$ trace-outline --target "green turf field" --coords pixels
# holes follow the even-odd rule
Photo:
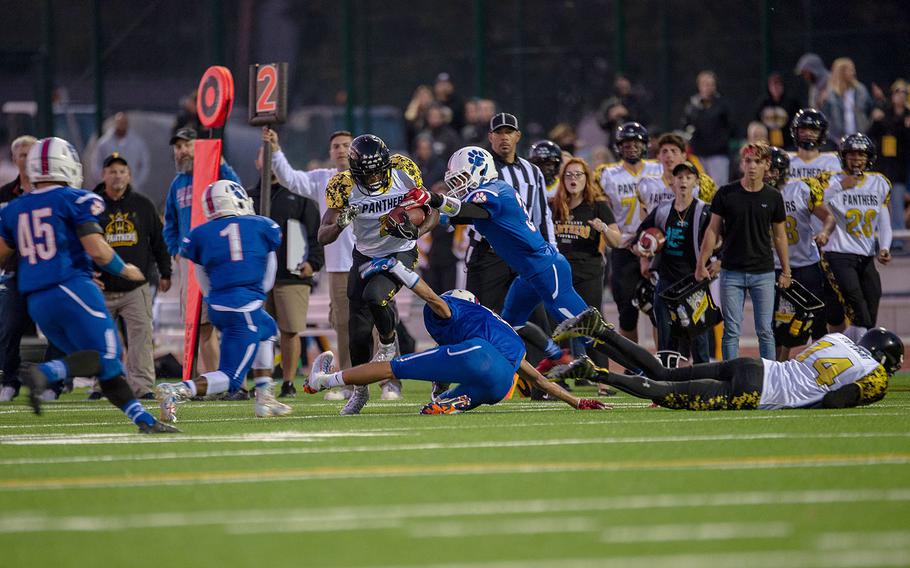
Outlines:
[[[615,397],[613,412],[577,412],[562,404],[517,400],[456,416],[417,416],[429,392],[425,385],[406,384],[406,399],[395,403],[373,401],[359,417],[337,417],[339,404],[300,394],[290,418],[253,419],[251,402],[191,402],[180,407],[180,436],[143,437],[107,402],[86,402],[81,390],[47,406],[39,418],[21,404],[0,404],[0,567],[392,566],[553,567],[856,567],[910,566],[910,381],[906,375],[894,381],[886,399],[870,407],[840,411],[804,411],[696,413],[655,409],[625,396]]]

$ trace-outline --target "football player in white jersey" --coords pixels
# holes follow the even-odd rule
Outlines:
[[[790,408],[843,408],[867,405],[882,399],[887,391],[889,377],[901,368],[905,348],[897,335],[882,328],[870,329],[857,343],[840,333],[828,334],[808,347],[792,360],[778,362],[759,358],[736,358],[731,360],[670,369],[665,367],[648,351],[613,331],[592,307],[578,316],[565,321],[557,327],[554,338],[591,337],[631,359],[631,364],[639,369],[639,375],[618,374],[596,367],[586,356],[566,366],[557,367],[547,374],[551,381],[582,378],[608,384],[636,397],[648,399],[665,408],[696,410],[772,410]]]
[[[789,155],[780,148],[771,147],[771,166],[765,177],[766,182],[780,191],[784,200],[786,215],[785,225],[792,279],[798,282],[818,298],[823,298],[825,277],[820,265],[819,245],[825,245],[835,224],[824,202],[824,189],[817,178],[788,178]],[[789,359],[790,348],[805,344],[808,337],[795,337],[790,334],[791,322],[780,319],[776,309],[774,324],[775,341],[777,348],[777,360],[782,361]],[[813,322],[810,335],[814,341],[827,333],[824,317],[820,314]],[[822,230],[816,233],[810,221],[814,216],[822,225]],[[776,289],[775,306],[780,304],[781,289]],[[775,270],[781,271],[780,262],[775,252]]]
[[[542,172],[546,186],[545,190],[547,201],[551,200],[555,196],[559,181],[558,177],[563,163],[563,152],[557,144],[549,140],[542,140],[535,143],[530,147],[527,160],[537,166]]]
[[[380,346],[372,361],[388,361],[396,356],[396,333],[397,313],[391,301],[401,287],[398,281],[384,274],[377,274],[363,279],[358,268],[376,258],[394,257],[411,269],[417,261],[416,241],[420,235],[432,229],[438,220],[438,213],[431,209],[419,230],[409,222],[398,225],[391,223],[388,215],[404,198],[409,191],[423,185],[421,172],[413,161],[400,154],[392,155],[384,142],[374,135],[366,134],[353,139],[350,148],[350,169],[333,175],[326,187],[326,209],[318,235],[321,244],[333,243],[348,225],[352,226],[355,238],[352,267],[348,279],[350,356],[353,365],[365,364],[371,360],[373,326],[378,331]],[[345,415],[359,413],[369,398],[367,386],[359,386],[341,412]]]
[[[790,162],[789,177],[795,179],[800,178],[826,176],[832,175],[841,171],[841,164],[836,152],[821,152],[820,149],[827,139],[828,120],[822,112],[812,108],[807,108],[799,110],[792,120],[790,128],[791,135],[797,147],[797,151],[790,153]]]
[[[643,213],[642,218],[646,217],[652,210],[665,201],[673,201],[674,195],[671,185],[674,177],[672,172],[676,166],[687,159],[686,146],[685,140],[676,133],[665,133],[657,139],[657,159],[663,169],[661,177],[653,176],[645,176],[640,179],[637,190]],[[709,204],[717,189],[714,180],[704,172],[700,172],[697,186],[694,189],[693,196]]]
[[[637,342],[638,309],[632,302],[641,277],[638,259],[628,247],[634,241],[641,218],[641,204],[638,197],[637,186],[643,177],[661,175],[661,165],[651,160],[646,160],[649,139],[647,128],[636,122],[629,122],[617,127],[615,141],[617,154],[622,158],[620,162],[599,167],[595,172],[595,179],[599,182],[610,205],[623,238],[621,247],[612,249],[610,259],[611,275],[610,282],[612,294],[619,311],[620,333]]]
[[[850,319],[850,326],[844,333],[855,341],[876,324],[881,291],[881,282],[874,260],[887,265],[891,259],[890,249],[892,238],[890,203],[891,183],[884,175],[869,171],[876,156],[875,145],[866,135],[856,133],[845,136],[839,145],[844,172],[832,176],[825,191],[825,203],[832,213],[837,226],[823,249],[823,267],[836,297],[826,302],[828,324],[833,331],[844,331],[845,317]]]

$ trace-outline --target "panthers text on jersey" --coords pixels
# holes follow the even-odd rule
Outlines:
[[[864,256],[874,256],[878,253],[875,242],[880,220],[884,216],[885,222],[891,222],[886,208],[890,201],[891,183],[885,176],[872,172],[868,172],[858,179],[855,187],[845,190],[840,183],[845,174],[836,174],[829,179],[830,184],[825,191],[824,199],[836,221],[836,228],[824,247],[824,251],[854,254]]]
[[[673,200],[674,196],[673,190],[668,186],[662,176],[646,176],[640,180],[637,189],[639,200],[646,216],[662,202]],[[693,193],[694,197],[708,203],[712,200],[717,188],[712,178],[704,173],[700,173],[698,184]]]
[[[785,228],[788,244],[790,266],[794,268],[806,266],[819,262],[820,258],[818,248],[814,240],[815,231],[810,219],[814,217],[813,213],[814,209],[823,203],[824,191],[822,184],[817,178],[807,178],[803,179],[789,179],[781,190],[786,212]],[[775,267],[780,269],[780,263],[775,250]]]
[[[624,161],[598,167],[594,175],[608,200],[621,233],[626,234],[635,233],[641,220],[640,200],[638,194],[638,184],[644,177],[658,177],[662,175],[662,167],[659,163],[652,160],[643,160],[644,167],[638,175],[631,173],[627,168]]]
[[[80,242],[78,227],[88,223],[98,223],[98,217],[105,209],[104,200],[95,193],[63,186],[53,186],[33,190],[18,197],[0,211],[0,237],[19,253],[18,278],[19,290],[24,294],[50,288],[79,276],[91,279],[93,263]]]
[[[215,310],[248,312],[259,308],[265,299],[267,290],[272,287],[277,267],[277,260],[274,253],[281,243],[281,232],[279,226],[269,218],[252,215],[241,215],[213,219],[193,229],[183,241],[180,255],[203,268],[207,282],[200,278],[200,287],[207,288],[208,305]]]
[[[556,259],[557,249],[545,240],[529,217],[526,207],[513,187],[502,180],[492,180],[475,189],[464,198],[464,203],[473,203],[487,210],[490,214],[489,219],[472,219],[473,224],[476,229],[490,244],[498,256],[519,274],[528,276],[536,274],[550,267]]]
[[[326,203],[329,208],[342,209],[348,206],[354,207],[358,213],[351,224],[355,237],[355,248],[368,257],[376,258],[410,250],[416,246],[415,241],[400,238],[387,234],[385,226],[385,219],[390,211],[399,204],[410,190],[423,185],[422,176],[418,167],[411,159],[399,154],[391,156],[392,167],[389,186],[382,191],[372,195],[357,185],[350,171],[340,172],[331,178],[326,187]]]
[[[825,336],[808,347],[793,359],[781,362],[763,360],[764,370],[763,388],[758,409],[800,408],[813,405],[821,401],[825,394],[855,382],[861,388],[861,400],[867,403],[877,400],[883,396],[887,388],[888,378],[884,368],[865,350],[840,333],[833,333]]]
[[[818,177],[825,173],[833,175],[841,171],[842,167],[839,156],[834,152],[821,152],[818,156],[813,159],[806,161],[800,158],[796,152],[789,153],[790,160],[789,177],[794,179],[799,178],[814,177]]]
[[[523,341],[508,323],[497,314],[482,305],[449,296],[441,296],[449,306],[453,315],[448,319],[438,318],[427,303],[424,308],[424,322],[429,335],[440,345],[455,345],[471,339],[483,339],[492,345],[517,369],[525,355],[525,346]],[[465,375],[476,371],[466,369]]]

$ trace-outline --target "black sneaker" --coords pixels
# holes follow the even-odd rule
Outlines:
[[[20,375],[20,380],[29,390],[28,401],[36,415],[41,413],[41,396],[46,389],[47,381],[46,375],[41,371],[39,366],[33,364],[24,368]]]
[[[88,396],[86,400],[92,401],[96,401],[100,400],[104,398],[104,396],[101,392],[97,391],[92,391]],[[152,398],[154,398],[154,395],[152,395]]]
[[[222,400],[229,401],[244,401],[250,399],[250,392],[243,388],[241,388],[233,393],[228,393],[224,396]]]
[[[179,433],[181,433],[181,431],[175,427],[156,420],[152,426],[145,423],[140,423],[138,427],[140,433],[147,434]]]
[[[277,398],[295,398],[297,394],[296,388],[293,382],[282,382],[281,390]]]

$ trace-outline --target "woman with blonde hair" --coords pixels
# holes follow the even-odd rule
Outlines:
[[[604,283],[604,260],[601,243],[602,238],[610,248],[620,246],[621,235],[612,211],[605,197],[596,184],[592,171],[584,159],[573,157],[567,161],[560,172],[557,190],[551,202],[555,235],[559,251],[565,256],[572,268],[573,286],[587,304],[602,310]],[[599,353],[593,350],[590,354],[597,360]]]
[[[836,59],[833,63],[826,93],[820,109],[829,120],[828,138],[836,144],[843,136],[859,132],[866,132],[870,124],[870,115],[873,109],[873,100],[867,88],[857,80],[855,65],[851,59],[844,57]]]

